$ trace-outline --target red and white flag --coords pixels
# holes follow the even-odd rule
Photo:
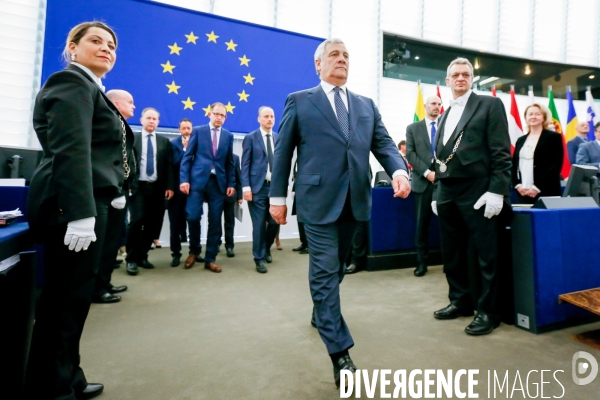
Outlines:
[[[491,91],[493,97],[497,97],[496,88],[495,86],[496,85],[492,86]]]
[[[444,111],[443,102],[441,98],[440,90],[439,85],[439,81],[437,84],[437,97],[439,97],[441,102],[442,102],[441,110],[440,111],[440,115],[443,114]]]
[[[512,85],[510,92],[511,98],[511,103],[510,114],[508,117],[509,130],[509,134],[511,142],[511,152],[514,151],[514,147],[518,138],[524,134],[520,118],[515,96],[514,88]]]

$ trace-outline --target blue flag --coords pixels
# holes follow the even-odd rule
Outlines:
[[[96,0],[92,2],[77,0],[48,0],[42,76],[42,84],[53,73],[65,67],[60,57],[69,29],[82,22],[96,20],[104,22],[114,29],[118,39],[117,60],[113,69],[103,80],[106,90],[115,89],[127,90],[133,95],[137,113],[129,122],[137,125],[144,107],[155,107],[160,113],[160,126],[176,128],[182,118],[189,118],[195,126],[208,123],[207,111],[210,104],[218,101],[224,103],[227,109],[226,128],[233,132],[246,133],[258,128],[257,116],[259,106],[270,106],[280,118],[288,93],[317,86],[319,79],[315,71],[313,55],[322,39],[239,21],[144,0]]]

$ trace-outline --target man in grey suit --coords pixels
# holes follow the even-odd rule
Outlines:
[[[356,371],[348,352],[354,343],[341,313],[339,289],[357,221],[365,221],[370,218],[371,198],[369,176],[369,154],[371,151],[393,180],[394,197],[406,198],[410,192],[407,172],[396,148],[382,122],[379,111],[371,99],[351,93],[346,87],[349,64],[349,54],[343,42],[336,38],[326,40],[318,46],[314,57],[316,69],[321,81],[318,87],[290,94],[287,98],[276,146],[270,193],[270,213],[278,224],[286,224],[287,208],[285,202],[293,154],[297,148],[296,204],[298,220],[304,223],[310,252],[309,281],[314,308],[315,323],[333,363],[335,384],[340,387],[340,370]]]
[[[596,140],[589,142],[581,144],[578,149],[575,164],[583,165],[587,165],[594,166],[600,168],[600,122],[595,124],[595,128],[594,132]]]
[[[415,245],[417,252],[417,259],[418,265],[414,272],[414,276],[421,277],[427,273],[427,256],[428,250],[427,243],[430,221],[432,212],[431,205],[434,189],[435,172],[430,169],[432,164],[435,140],[437,129],[437,121],[440,114],[441,100],[438,96],[430,96],[425,104],[426,116],[423,120],[408,125],[406,135],[406,157],[413,168],[412,181],[412,190],[414,194],[415,202],[416,224]]]
[[[276,140],[276,134],[272,130],[275,122],[274,111],[269,107],[264,106],[259,108],[258,117],[260,128],[246,135],[243,141],[242,170],[241,174],[243,197],[247,201],[253,225],[253,243],[252,250],[257,272],[266,274],[267,270],[265,263],[272,263],[272,257],[270,250],[280,226],[274,221],[269,212],[269,193],[272,176],[274,151]]]

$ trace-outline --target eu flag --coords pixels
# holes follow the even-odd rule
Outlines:
[[[209,123],[206,115],[209,104],[219,101],[226,105],[228,118],[224,127],[234,132],[246,133],[258,128],[257,111],[260,106],[271,106],[277,117],[281,115],[288,93],[316,86],[319,81],[314,69],[313,54],[322,39],[143,0],[95,0],[89,3],[78,0],[49,0],[47,7],[42,83],[53,73],[64,68],[60,56],[69,30],[78,23],[95,20],[103,21],[114,29],[118,38],[117,60],[114,69],[102,80],[107,89],[125,89],[133,95],[137,111],[130,123],[136,124],[143,108],[154,107],[160,112],[160,127],[177,127],[181,118],[189,118],[195,126]]]

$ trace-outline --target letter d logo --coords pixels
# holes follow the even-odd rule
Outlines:
[[[588,353],[583,351],[579,351],[573,355],[572,364],[572,377],[575,384],[580,385],[586,385],[592,382],[596,377],[598,373],[598,364],[596,360],[592,355]],[[579,378],[577,374],[585,374],[588,370],[590,371],[588,376],[584,378]],[[578,361],[580,359],[584,359],[588,362]]]

